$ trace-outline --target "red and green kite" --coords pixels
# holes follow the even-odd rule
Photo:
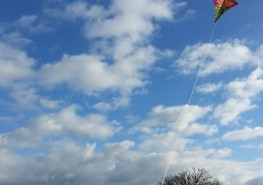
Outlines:
[[[236,6],[238,3],[234,0],[214,0],[215,14],[215,22],[219,19],[221,15],[234,6]]]

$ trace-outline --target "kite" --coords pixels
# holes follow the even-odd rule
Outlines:
[[[215,14],[215,23],[221,16],[221,15],[231,8],[239,4],[234,0],[214,0]]]

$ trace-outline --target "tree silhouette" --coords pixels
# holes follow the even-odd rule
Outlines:
[[[182,171],[177,174],[173,176],[169,176],[164,179],[163,185],[223,185],[220,181],[214,178],[204,169],[195,169],[193,168],[192,170],[188,170]],[[160,183],[159,183],[160,185],[162,184]]]

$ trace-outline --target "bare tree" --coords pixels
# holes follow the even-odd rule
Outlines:
[[[193,168],[192,170],[188,170],[179,172],[179,173],[174,176],[169,176],[164,179],[164,181],[163,185],[223,185],[220,181],[214,178],[204,169],[195,169]],[[161,183],[159,184],[161,185]]]

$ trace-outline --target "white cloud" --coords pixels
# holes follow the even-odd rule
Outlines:
[[[33,112],[35,112],[39,111],[44,108],[45,109],[50,109],[52,110],[60,108],[65,102],[61,100],[57,100],[45,97],[46,96],[41,95],[41,92],[34,86],[33,82],[28,79],[28,83],[24,81],[19,82],[21,83],[14,83],[12,87],[11,86],[9,91],[10,91],[8,96],[14,101],[11,103],[8,101],[6,101],[6,104],[10,106],[13,109],[21,111],[29,110]]]
[[[34,66],[35,62],[32,58],[28,57],[26,53],[18,49],[14,48],[2,43],[0,43],[0,65],[2,66],[0,69],[0,86],[4,87],[11,86],[12,86],[14,82],[19,81],[20,81],[31,78],[34,74],[32,67]]]
[[[127,140],[125,141],[120,142],[122,143],[107,143],[103,146],[105,146],[106,153],[109,155],[113,155],[120,154],[121,156],[121,153],[127,151],[127,150],[135,145],[135,143],[131,141]]]
[[[224,159],[231,154],[231,150],[227,148],[217,149],[205,149],[197,148],[193,149],[181,148],[177,148],[184,143],[179,142],[175,150],[176,151],[164,150],[148,153],[149,147],[141,145],[141,149],[138,151],[134,148],[135,142],[128,140],[112,143],[105,143],[104,150],[96,147],[96,143],[90,144],[79,144],[69,139],[57,141],[47,141],[48,150],[42,151],[36,155],[32,154],[25,156],[18,155],[1,148],[0,153],[1,170],[0,181],[5,184],[22,185],[26,184],[29,185],[37,183],[41,185],[47,183],[51,185],[73,183],[77,185],[90,184],[99,185],[106,184],[125,184],[129,185],[148,184],[155,184],[160,181],[164,172],[169,157],[171,157],[171,165],[168,174],[174,174],[180,170],[194,167],[205,168],[210,171],[213,176],[220,179],[224,184],[229,185],[236,183],[243,185],[249,180],[257,176],[261,175],[262,168],[255,168],[255,164],[261,164],[262,161],[258,160],[247,162],[237,162]],[[166,144],[167,139],[151,145],[152,151]]]
[[[104,18],[107,14],[105,10],[102,6],[98,5],[88,5],[90,4],[83,2],[85,1],[76,1],[74,2],[65,4],[58,2],[58,4],[52,4],[52,3],[44,8],[44,13],[49,16],[51,17],[58,18],[65,20],[76,21],[76,19],[87,19],[90,21],[98,21],[102,18]],[[61,5],[64,7],[61,7]],[[57,7],[58,7],[61,9],[57,8]]]
[[[225,86],[227,92],[228,98],[224,103],[220,104],[215,108],[214,115],[215,118],[219,119],[222,125],[226,125],[231,123],[237,121],[241,114],[242,114],[256,107],[256,106],[253,102],[256,96],[257,95],[263,91],[263,70],[259,68],[256,68],[247,78],[241,79],[237,79],[233,81],[226,85],[226,88]]]
[[[19,33],[23,31],[28,31],[31,33],[39,33],[48,32],[52,31],[51,27],[43,20],[41,20],[40,16],[31,14],[27,15],[23,15],[17,20],[13,22],[8,22],[4,24],[4,29],[2,30],[6,30],[3,32],[10,32],[8,31],[14,29]],[[15,33],[17,32],[12,32]]]
[[[151,45],[148,42],[154,31],[158,29],[157,21],[171,21],[173,18],[173,13],[174,3],[170,0],[114,0],[107,6],[93,5],[80,1],[70,3],[59,9],[50,7],[45,9],[45,13],[51,16],[63,18],[65,20],[80,20],[84,27],[84,35],[93,41],[93,46],[88,53],[71,56],[64,56],[61,60],[56,63],[51,63],[43,65],[39,72],[39,78],[41,83],[49,86],[54,86],[66,83],[70,87],[82,91],[88,95],[98,94],[105,91],[111,92],[114,97],[109,102],[102,102],[93,106],[96,109],[111,110],[121,107],[128,106],[130,102],[130,95],[135,89],[142,88],[148,83],[148,73],[158,60],[161,54],[163,58],[165,52],[160,51]]]
[[[227,100],[216,107],[213,116],[215,118],[220,120],[221,125],[227,125],[237,121],[242,114],[256,107],[253,101],[257,95],[263,91],[262,70],[259,66],[246,78],[237,79],[227,84],[224,88],[227,92]],[[244,44],[236,39],[235,41],[208,45],[206,56],[200,75],[205,76],[213,74],[222,73],[228,70],[241,69],[248,65],[260,66],[262,62],[260,58],[262,54],[262,46],[254,53]],[[178,72],[187,74],[192,73],[199,63],[205,50],[206,44],[198,44],[193,46],[188,46],[183,52],[180,59],[176,60],[175,66],[178,67]],[[218,84],[205,84],[197,87],[197,91],[204,93],[210,93],[224,87],[222,83]],[[232,54],[228,54],[230,50]]]
[[[263,65],[262,59],[263,57],[263,45],[261,45],[257,50],[255,55],[257,56],[257,65],[261,67],[262,69]]]
[[[84,19],[93,19],[97,20],[104,17],[105,14],[105,10],[101,6],[95,5],[90,6],[83,1],[79,1],[69,4],[67,4],[64,11],[65,11],[62,16],[63,17],[65,17],[66,14],[66,18],[71,19],[83,18]]]
[[[223,158],[230,157],[232,153],[232,150],[228,148],[223,148],[225,149],[220,149],[213,151],[212,149],[213,157],[218,158]]]
[[[186,129],[182,131],[183,133],[183,135],[189,136],[197,134],[203,134],[201,135],[211,136],[217,133],[218,131],[218,127],[215,125],[207,125],[195,123],[191,124]]]
[[[17,22],[16,20],[16,23],[14,23],[23,28],[27,28],[32,26],[33,22],[35,22],[37,20],[37,16],[35,15],[29,15],[25,16],[25,15],[21,17],[20,18]]]
[[[166,20],[172,19],[172,4],[170,0],[161,1],[157,0],[149,1],[151,0],[137,0],[133,1],[129,0],[114,0],[109,10],[105,10],[105,12],[109,12],[109,15],[104,19],[87,26],[86,28],[87,36],[90,37],[121,37],[127,35],[132,38],[137,40],[138,38],[142,39],[142,36],[148,36],[155,29],[152,20]]]
[[[156,129],[161,131],[168,128],[173,130],[177,132],[180,130],[181,134],[185,136],[190,136],[195,134],[212,135],[217,132],[217,125],[208,125],[197,123],[197,121],[207,115],[211,110],[209,107],[190,106],[188,105],[184,106],[166,107],[160,105],[153,108],[151,112],[148,114],[148,118],[142,121],[134,130],[137,131],[141,131],[147,133],[153,133]],[[176,118],[178,114],[178,119]]]
[[[180,136],[178,132],[170,131],[166,132],[168,133],[158,133],[149,135],[142,138],[142,142],[140,145],[140,149],[144,151],[153,152],[158,152],[162,153],[164,152],[168,152],[172,150],[181,151],[183,151],[187,145],[187,144],[191,144],[193,141],[190,139],[184,138]],[[172,147],[175,145],[175,148]]]
[[[112,136],[118,132],[121,129],[116,121],[108,121],[104,115],[98,114],[90,114],[83,116],[77,115],[77,106],[72,105],[63,109],[56,113],[50,113],[39,117],[33,120],[25,127],[21,127],[14,131],[9,133],[1,134],[0,137],[0,145],[4,147],[18,148],[31,147],[37,147],[43,145],[43,141],[45,137],[54,136],[63,136],[61,137],[70,136],[78,138],[84,136],[99,139],[104,139]]]
[[[191,46],[187,46],[177,61],[175,61],[174,65],[179,73],[186,74],[193,73],[203,58],[203,55],[207,46],[207,49],[204,61],[203,67],[200,72],[200,76],[207,76],[213,74],[217,74],[222,73],[228,70],[235,70],[244,68],[247,65],[256,65],[256,58],[254,58],[253,54],[247,46],[238,40],[235,40],[231,42],[220,43],[214,44],[215,43],[205,44],[198,44]],[[231,50],[231,54],[229,53]]]
[[[76,111],[77,111],[75,106],[71,106],[64,109],[55,115],[51,114],[49,115],[43,116],[33,122],[32,125],[37,131],[42,132],[46,134],[65,134],[69,133],[79,135],[86,135],[95,138],[106,138],[111,136],[118,130],[112,126],[106,119],[103,115],[95,114],[91,114],[84,117],[77,115]]]
[[[256,127],[254,128],[246,127],[240,130],[236,130],[228,132],[223,135],[222,139],[226,141],[237,141],[241,140],[244,141],[254,139],[259,137],[263,137],[263,127]]]
[[[170,0],[132,0],[112,0],[109,6],[91,5],[82,1],[78,1],[70,3],[59,9],[55,9],[52,7],[48,7],[45,9],[45,13],[50,16],[57,17],[61,18],[65,20],[75,20],[77,19],[82,20],[85,25],[85,35],[90,38],[91,37],[100,37],[104,38],[109,37],[118,37],[116,38],[127,37],[132,38],[133,41],[140,42],[148,37],[156,28],[154,21],[167,20],[173,20],[173,8],[175,8],[174,3]]]
[[[46,64],[40,69],[39,74],[40,81],[44,84],[51,85],[58,85],[66,82],[70,86],[83,91],[88,94],[92,94],[101,91],[110,90],[123,93],[130,92],[135,88],[141,87],[147,83],[143,71],[150,67],[156,60],[155,49],[151,47],[147,47],[145,48],[141,48],[134,53],[133,55],[128,57],[124,60],[117,62],[113,64],[109,64],[103,61],[100,57],[88,55],[84,54],[75,56],[66,56],[59,62],[55,64]]]
[[[36,90],[32,87],[30,87],[26,85],[22,85],[16,84],[18,85],[14,85],[14,86],[10,92],[10,97],[14,100],[16,101],[15,106],[21,109],[35,109],[36,107],[39,96],[37,95]]]
[[[234,123],[240,118],[241,114],[246,112],[254,108],[254,107],[249,99],[243,99],[229,98],[227,101],[221,104],[220,104],[216,107],[213,115],[215,118],[220,120],[221,125],[227,125],[231,123]]]
[[[179,106],[173,106],[167,107],[160,105],[155,107],[154,107],[150,113],[149,114],[149,119],[145,120],[144,123],[146,125],[153,125],[160,124],[169,123],[175,120],[175,115],[176,117],[177,113],[180,113],[178,121],[180,123],[190,123],[194,122],[198,119],[203,117],[204,116],[209,112],[210,108],[209,107],[189,106],[191,105]]]
[[[196,16],[197,12],[193,9],[187,9],[187,10],[183,12],[181,11],[182,9],[187,7],[188,3],[189,2],[177,2],[175,5],[175,11],[174,11],[176,15],[174,16],[177,17],[174,22],[180,22],[185,21],[191,19],[192,19]]]
[[[52,28],[48,25],[36,15],[22,15],[19,19],[13,22],[2,22],[0,30],[0,34],[1,38],[0,39],[1,45],[5,45],[2,43],[5,43],[6,50],[7,50],[9,46],[9,50],[18,50],[16,51],[21,53],[18,55],[26,55],[25,52],[21,51],[16,48],[25,48],[31,44],[36,44],[32,39],[31,41],[30,35],[26,34],[26,32],[29,32],[30,34],[35,33],[39,33],[48,32],[52,31]],[[12,54],[13,53],[14,55],[14,51],[8,53]],[[15,58],[15,56],[12,57]]]
[[[217,91],[221,89],[222,89],[223,85],[222,83],[204,83],[206,84],[199,85],[196,90],[201,93],[206,93],[204,94],[216,92]]]
[[[237,147],[244,149],[250,149],[248,150],[253,149],[257,148],[256,147],[255,145],[249,144],[243,144]]]
[[[40,105],[45,108],[53,110],[54,109],[60,108],[61,106],[64,102],[61,100],[54,100],[47,98],[41,98],[39,101]]]
[[[236,80],[231,82],[227,85],[227,89],[230,94],[230,96],[235,97],[242,99],[252,98],[263,90],[263,71],[261,68],[257,68],[249,75],[247,79],[236,79]]]
[[[13,47],[24,47],[32,43],[32,40],[29,39],[24,37],[20,32],[16,31],[17,32],[13,32],[3,33],[1,35],[1,40],[5,43]]]
[[[102,112],[105,112],[110,110],[112,106],[110,105],[112,104],[104,102],[101,102],[97,103],[92,106],[93,108],[98,110]]]

